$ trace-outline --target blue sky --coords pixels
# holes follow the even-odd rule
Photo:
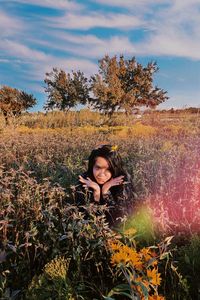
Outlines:
[[[81,0],[0,0],[0,85],[8,85],[33,94],[39,100],[35,110],[41,110],[47,96],[44,92],[44,83],[45,73],[51,71],[53,67],[61,68],[68,72],[81,69],[88,77],[98,71],[98,62],[106,53],[110,56],[124,54],[125,58],[136,57],[137,61],[145,65],[150,61],[156,61],[160,69],[155,78],[155,84],[167,91],[170,99],[157,108],[181,108],[193,106],[200,107],[200,0]]]

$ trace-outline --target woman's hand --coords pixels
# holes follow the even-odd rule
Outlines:
[[[83,182],[83,187],[88,188],[89,188],[93,189],[94,193],[94,200],[97,202],[99,202],[100,198],[100,189],[99,185],[96,182],[92,181],[88,176],[86,179],[84,178],[80,175],[79,176],[79,180],[82,184]]]
[[[88,176],[86,179],[84,178],[80,175],[79,176],[79,180],[82,184],[83,182],[83,187],[92,188],[94,191],[99,190],[100,192],[100,188],[99,186],[96,182],[92,181]]]
[[[113,178],[112,178],[103,185],[102,189],[102,193],[103,195],[107,193],[113,185],[114,186],[121,185],[123,183],[124,177],[122,174],[121,176],[120,176]]]

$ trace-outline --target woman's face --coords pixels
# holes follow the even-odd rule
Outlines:
[[[93,175],[95,179],[98,184],[103,184],[109,180],[112,176],[111,172],[109,168],[109,165],[106,159],[102,157],[97,157],[95,163],[93,167]]]

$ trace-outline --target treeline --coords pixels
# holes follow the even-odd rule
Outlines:
[[[163,102],[167,99],[166,92],[156,86],[153,85],[153,76],[158,70],[157,64],[154,62],[148,63],[146,67],[144,67],[136,61],[135,57],[134,57],[127,61],[122,55],[118,60],[116,56],[111,58],[107,55],[99,61],[99,69],[98,73],[88,78],[81,71],[69,73],[55,68],[49,73],[46,73],[45,83],[47,87],[46,87],[45,91],[48,95],[48,99],[45,105],[45,110],[58,109],[64,111],[74,107],[78,104],[88,105],[91,108],[109,115],[110,116],[117,111],[123,111],[127,114],[131,114],[134,108],[144,106],[154,108],[159,104]]]
[[[145,67],[136,61],[135,56],[127,60],[122,54],[118,60],[117,56],[111,57],[107,55],[99,61],[99,68],[98,73],[93,75],[88,78],[81,70],[68,73],[61,69],[54,68],[51,72],[45,74],[45,91],[47,95],[47,100],[44,106],[44,110],[55,110],[68,111],[73,108],[76,108],[78,104],[86,105],[91,109],[96,110],[110,116],[115,112],[122,111],[127,114],[131,114],[135,108],[143,106],[153,108],[168,99],[167,92],[153,85],[153,76],[158,70],[157,62],[149,62]],[[35,105],[37,101],[32,95],[11,87],[3,86],[0,90],[0,110],[8,123],[8,117],[20,115],[22,111],[25,111]]]
[[[200,113],[200,108],[194,107],[188,107],[190,108],[180,109],[176,109],[172,108],[167,110],[159,110],[159,113],[164,113],[169,112],[167,113],[175,114],[173,113],[177,114],[185,112],[185,113],[198,114]]]

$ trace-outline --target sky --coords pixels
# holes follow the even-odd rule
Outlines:
[[[38,99],[38,104],[34,107],[34,111],[41,111],[48,95],[44,92],[45,87],[44,80],[46,72],[50,72],[55,67],[68,72],[82,70],[88,77],[98,72],[98,60],[103,58],[106,53],[111,56],[123,54],[126,59],[135,57],[138,62],[145,66],[149,61],[156,61],[159,69],[154,78],[154,84],[168,92],[169,99],[164,103],[158,106],[158,109],[200,107],[200,0],[59,0],[0,0],[0,85],[7,85],[33,94]]]

